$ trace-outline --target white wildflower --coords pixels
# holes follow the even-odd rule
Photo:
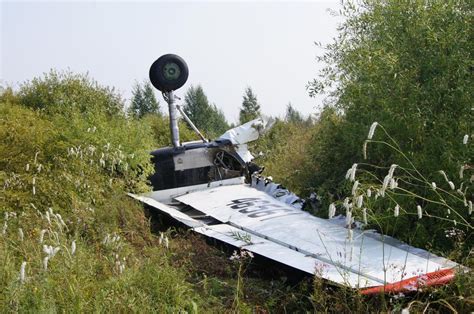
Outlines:
[[[47,254],[48,255],[50,255],[52,250],[52,246],[47,245],[43,245],[43,252]]]
[[[48,267],[49,256],[45,256],[47,257],[44,257],[43,262],[43,267],[44,271],[47,271]]]
[[[369,199],[372,195],[372,191],[369,187],[369,189],[367,189],[367,196]]]
[[[394,209],[394,216],[397,217],[399,216],[399,212],[400,206],[397,204]]]
[[[367,220],[368,222],[367,217],[367,209],[365,208],[363,208],[363,220],[365,225],[369,224],[368,223]]]
[[[32,194],[35,195],[36,193],[36,189],[34,185],[33,184],[32,190]]]
[[[29,172],[30,166],[30,165],[31,164],[27,163],[25,168],[27,172],[28,170]]]
[[[453,182],[451,181],[448,182],[448,183],[451,189],[454,190],[455,190],[455,186]]]
[[[463,179],[463,175],[464,171],[466,168],[465,164],[464,166],[463,164],[460,168],[459,174],[459,178],[462,179]]]
[[[446,181],[447,182],[449,182],[449,180],[446,174],[443,170],[440,170],[439,173],[442,174]]]
[[[18,234],[20,241],[23,241],[24,239],[24,234],[22,228],[19,228],[18,230]]]
[[[41,165],[43,164],[39,164],[37,168],[37,171],[38,173],[41,172],[43,166]]]
[[[328,218],[331,219],[333,218],[336,212],[336,207],[334,203],[331,203],[329,207],[328,214]]]
[[[353,163],[351,175],[350,176],[350,181],[355,181],[356,170],[357,168],[357,163],[355,163],[354,165]]]
[[[54,257],[60,249],[60,247],[53,247],[49,245],[43,245],[43,252],[46,253],[49,257],[50,258]]]
[[[346,226],[350,226],[352,223],[352,212],[348,210],[346,212]]]
[[[254,256],[252,252],[248,251],[246,251],[248,256],[251,258],[254,258]]]
[[[355,196],[357,191],[357,189],[359,185],[359,181],[357,180],[356,180],[353,185],[352,190],[352,195]]]
[[[437,186],[435,182],[432,182],[431,185],[434,191],[435,189],[436,191]]]
[[[392,178],[390,180],[390,189],[392,190],[398,187],[398,184],[396,180]]]
[[[71,255],[74,255],[76,250],[76,242],[77,241],[73,240],[71,246]]]
[[[346,197],[344,200],[343,205],[346,210],[346,211],[350,209],[351,207],[351,205],[349,203],[349,198]]]
[[[466,145],[468,143],[469,135],[467,134],[465,134],[463,138],[463,144]]]
[[[358,208],[361,208],[363,203],[363,196],[361,195],[359,196],[358,196],[356,204]]]
[[[363,157],[365,161],[367,158],[367,143],[369,142],[365,141],[363,145]]]
[[[56,214],[56,218],[61,225],[65,227],[67,227],[67,226],[62,218],[62,216],[60,214]]]
[[[164,237],[163,243],[165,248],[168,249],[169,247],[169,241],[168,237]]]
[[[393,164],[392,164],[389,170],[388,174],[392,179],[395,170],[398,166],[399,165]]]
[[[346,173],[345,178],[345,179],[349,179],[350,176],[352,171],[352,168],[349,168]]]
[[[389,175],[385,176],[385,177],[383,181],[383,184],[381,190],[385,192],[385,191],[387,188],[389,184],[391,179],[390,175]]]
[[[49,225],[51,225],[51,221],[49,212],[47,211],[46,211],[45,215],[47,222],[48,220]]]
[[[23,283],[24,283],[26,277],[25,272],[26,265],[26,261],[22,262],[20,270],[20,282]]]
[[[237,253],[238,252],[234,250],[234,251],[230,258],[228,259],[231,260],[238,260],[240,259],[240,255]]]
[[[350,169],[346,172],[346,174],[345,178],[350,180],[351,182],[355,180],[355,176],[357,167],[357,163],[354,163]]]
[[[5,235],[8,227],[8,225],[7,221],[4,221],[4,224],[2,230],[2,234]]]
[[[44,236],[47,231],[46,229],[42,229],[40,233],[39,243],[42,244],[44,239]]]
[[[164,233],[162,232],[160,232],[159,243],[160,246],[163,242],[164,238]]]
[[[422,209],[420,205],[417,205],[417,210],[418,218],[421,219],[422,217]]]
[[[367,137],[370,141],[373,137],[375,132],[375,130],[378,124],[378,122],[373,122],[369,130],[368,137]]]
[[[403,308],[400,313],[401,314],[410,314],[409,308]]]

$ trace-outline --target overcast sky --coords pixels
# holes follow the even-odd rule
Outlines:
[[[309,98],[306,88],[307,82],[314,78],[321,66],[316,63],[315,56],[323,52],[314,45],[315,41],[329,43],[336,34],[336,28],[341,19],[331,15],[327,8],[338,10],[340,1],[286,2],[178,2],[146,1],[142,2],[106,1],[94,2],[88,1],[37,1],[33,2],[0,0],[1,37],[0,50],[0,79],[5,83],[15,86],[19,83],[40,75],[50,69],[69,69],[75,72],[87,73],[102,84],[116,87],[126,99],[130,99],[133,82],[148,79],[148,70],[152,62],[162,54],[173,53],[180,55],[185,59],[190,69],[189,81],[176,94],[181,97],[190,85],[201,84],[210,101],[222,109],[230,122],[236,122],[245,87],[250,86],[255,92],[265,114],[283,116],[286,106],[290,102],[304,114],[315,113],[317,105],[321,105],[321,98]],[[162,95],[156,92],[158,98],[163,105]]]

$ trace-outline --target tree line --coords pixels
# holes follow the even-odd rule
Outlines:
[[[189,87],[185,94],[183,107],[186,114],[200,130],[209,137],[213,137],[218,136],[234,126],[233,124],[228,122],[222,110],[212,103],[209,100],[201,85]],[[166,109],[162,109],[160,104],[155,96],[153,88],[149,82],[146,81],[141,84],[137,82],[133,87],[132,92],[132,98],[128,110],[128,114],[135,118],[140,119],[149,114],[163,115],[162,110],[166,112]],[[242,104],[239,111],[239,124],[243,124],[256,118],[262,115],[261,107],[256,95],[251,87],[246,87],[242,99]],[[302,114],[290,103],[286,107],[285,121],[289,121],[297,123],[304,123],[305,119]]]

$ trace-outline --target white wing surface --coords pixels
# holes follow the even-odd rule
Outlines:
[[[237,246],[245,245],[246,249],[309,273],[314,273],[328,280],[355,288],[361,288],[398,282],[407,278],[454,267],[456,264],[446,259],[429,254],[419,254],[419,250],[396,241],[365,231],[353,230],[352,240],[348,236],[348,229],[312,215],[278,200],[263,192],[246,185],[233,185],[211,188],[176,197],[176,200],[218,220],[221,224],[193,228],[198,232]],[[246,233],[250,239],[250,243],[239,241],[236,232]]]

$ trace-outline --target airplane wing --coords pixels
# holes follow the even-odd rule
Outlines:
[[[453,268],[459,265],[449,260],[408,245],[388,236],[383,236],[370,230],[353,229],[352,240],[348,236],[348,229],[333,221],[316,217],[300,209],[300,206],[292,193],[278,193],[277,185],[252,186],[239,183],[233,179],[226,185],[199,186],[199,189],[185,188],[160,191],[145,195],[129,195],[186,225],[196,232],[276,261],[310,274],[314,274],[337,284],[362,289],[363,294],[371,294],[387,291],[396,291],[416,290],[419,286],[446,283],[454,277]],[[277,200],[273,194],[280,195]]]
[[[316,273],[321,277],[339,284],[355,288],[361,288],[392,284],[414,277],[453,268],[457,264],[399,242],[389,237],[385,239],[381,235],[354,229],[352,239],[348,239],[348,230],[325,219],[319,218],[276,199],[264,192],[246,185],[234,185],[232,186],[222,186],[186,194],[175,198],[179,202],[190,206],[222,223],[218,225],[198,227],[196,231],[237,246],[245,245],[245,249],[278,261],[311,274]],[[249,243],[238,242],[240,232],[251,238]]]

